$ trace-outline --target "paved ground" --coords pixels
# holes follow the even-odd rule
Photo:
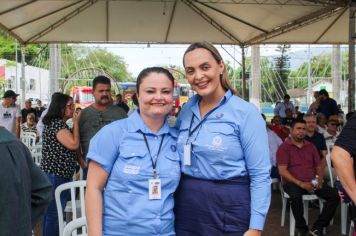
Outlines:
[[[281,196],[279,190],[273,190],[272,193],[272,200],[270,209],[268,215],[263,236],[289,236],[289,207],[287,207],[286,217],[285,222],[285,226],[281,228],[280,222],[281,224],[281,213],[282,207]],[[341,236],[340,208],[338,208],[335,216],[333,225],[328,227],[326,233],[327,236]],[[309,225],[311,225],[316,219],[320,210],[315,208],[309,208]],[[41,236],[41,226],[39,225],[35,231],[35,236]],[[349,229],[349,223],[347,226],[347,232]]]
[[[272,200],[265,227],[263,234],[265,236],[289,236],[289,210],[287,210],[286,217],[285,226],[281,228],[280,222],[281,224],[281,215],[282,205],[281,196],[279,191],[274,190],[272,194]],[[336,214],[335,216],[333,225],[329,226],[326,231],[326,236],[341,236],[341,230],[340,211],[340,207],[336,210]],[[319,213],[319,209],[311,208],[309,210],[309,227],[315,221]],[[350,226],[348,223],[347,228],[347,233]]]

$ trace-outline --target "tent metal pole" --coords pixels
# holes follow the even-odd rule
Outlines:
[[[246,97],[246,65],[245,50],[245,46],[241,46],[242,54],[242,98],[246,100],[249,100]]]
[[[25,50],[26,48],[24,44],[22,44],[21,47],[21,76],[20,81],[21,87],[20,85],[21,93],[21,102],[20,107],[22,107],[25,101],[26,87],[25,70]]]

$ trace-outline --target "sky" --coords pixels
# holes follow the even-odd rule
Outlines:
[[[182,60],[184,52],[189,45],[145,44],[100,44],[93,46],[104,48],[113,53],[122,57],[128,66],[128,70],[135,78],[143,68],[152,66],[175,65],[183,67]],[[241,62],[241,50],[239,46],[227,45],[215,45],[221,54],[225,62],[228,61],[235,68],[239,67],[239,63]],[[292,69],[298,68],[302,63],[308,60],[308,45],[293,45],[289,53],[292,59],[291,64]],[[272,57],[280,55],[276,50],[276,45],[261,45],[260,55],[265,56]],[[331,45],[311,45],[311,57],[325,53],[331,52]],[[249,58],[251,49],[247,48],[246,53]]]

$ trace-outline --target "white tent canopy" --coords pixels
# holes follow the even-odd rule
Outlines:
[[[348,43],[349,19],[348,1],[344,0],[200,0],[196,1],[188,0],[49,0],[29,0],[25,1],[7,0],[0,3],[0,28],[23,43],[62,42],[60,43],[78,42],[153,43],[187,43],[204,40],[221,44],[235,44],[244,45],[274,43],[314,43],[333,44]]]

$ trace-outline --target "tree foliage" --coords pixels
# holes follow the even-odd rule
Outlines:
[[[86,48],[68,45],[64,45],[62,52],[62,60],[63,64],[62,69],[62,76],[67,77],[80,69],[93,67],[103,69],[107,73],[111,75],[115,81],[127,81],[132,80],[132,76],[127,70],[127,65],[122,57],[113,54],[105,49],[101,48]]]
[[[12,61],[16,61],[16,47],[17,49],[17,53],[18,61],[21,62],[21,45],[16,43],[16,41],[11,38],[6,36],[6,35],[0,33],[0,58],[6,59]],[[45,45],[41,44],[37,45],[26,45],[25,52],[25,61],[26,63],[31,65],[35,60],[38,56],[42,49]]]
[[[287,84],[288,80],[288,76],[290,72],[290,55],[289,57],[288,52],[292,46],[284,44],[282,45],[278,45],[276,51],[280,53],[280,56],[278,57],[274,57],[273,60],[274,63],[273,64],[276,71],[279,76],[280,77],[276,77],[276,79],[280,79],[280,82],[284,84]],[[283,88],[282,86],[282,91],[280,92],[286,93],[286,89],[285,87]]]
[[[112,76],[115,81],[125,81],[132,80],[132,75],[127,70],[127,65],[122,57],[113,54],[102,48],[94,48],[82,46],[66,44],[61,44],[61,58],[62,64],[61,69],[61,77],[65,78],[79,70],[84,68],[93,67],[100,68]],[[49,50],[48,45],[44,44],[26,45],[25,58],[26,64],[48,69],[49,67]],[[0,58],[6,59],[12,61],[16,61],[16,41],[0,33]],[[17,48],[18,56],[18,61],[21,61],[21,49],[19,44]]]

